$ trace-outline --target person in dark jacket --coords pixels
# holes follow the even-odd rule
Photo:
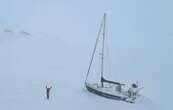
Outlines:
[[[137,94],[138,89],[138,85],[135,83],[133,83],[129,89],[128,91],[129,95],[129,98],[135,99]]]
[[[48,87],[47,85],[46,88],[46,97],[48,101],[50,97],[50,91],[52,88],[52,86]]]

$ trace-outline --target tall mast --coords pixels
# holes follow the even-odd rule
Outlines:
[[[90,72],[91,67],[95,54],[97,46],[99,41],[100,35],[102,31],[102,28],[104,24],[103,25],[104,20],[102,20],[100,26],[99,30],[96,41],[94,47],[94,48],[91,59],[90,60],[89,68],[88,69],[85,81],[85,85],[87,80],[87,79]],[[103,17],[103,19],[104,19],[104,18]]]
[[[102,88],[104,86],[103,84],[102,77],[103,79],[104,67],[104,53],[105,39],[105,35],[106,21],[106,13],[104,13],[103,22],[103,33],[102,46],[101,60],[101,82]]]

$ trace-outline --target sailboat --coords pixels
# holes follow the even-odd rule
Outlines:
[[[138,97],[140,97],[139,92],[142,88],[140,88],[138,87],[138,83],[133,83],[126,91],[125,88],[126,84],[121,83],[119,82],[113,81],[106,79],[104,75],[105,75],[104,71],[105,55],[105,36],[106,18],[106,14],[105,12],[101,23],[99,33],[98,31],[98,36],[97,36],[93,51],[90,61],[89,66],[86,77],[85,82],[85,86],[88,91],[99,96],[105,97],[106,98],[111,99],[128,102],[133,103],[137,100]],[[88,77],[91,71],[91,67],[93,63],[94,57],[95,59],[96,50],[98,47],[98,42],[101,40],[99,39],[103,40],[101,42],[101,53],[98,53],[101,55],[100,60],[101,60],[100,71],[100,81],[96,83],[93,83],[88,81]]]

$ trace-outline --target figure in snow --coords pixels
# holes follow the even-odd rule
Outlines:
[[[50,97],[50,91],[52,88],[52,86],[48,87],[47,85],[46,88],[46,97],[48,101]]]
[[[128,91],[129,97],[130,98],[133,100],[137,99],[136,98],[136,97],[138,90],[138,85],[134,83],[133,83],[129,89]]]

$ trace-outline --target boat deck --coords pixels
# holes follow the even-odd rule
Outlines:
[[[123,91],[122,92],[118,92],[116,89],[116,86],[110,85],[104,85],[104,87],[100,87],[102,86],[96,83],[94,84],[87,83],[87,86],[91,88],[106,94],[108,94],[119,97],[126,98],[128,97],[127,92]]]

